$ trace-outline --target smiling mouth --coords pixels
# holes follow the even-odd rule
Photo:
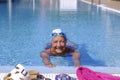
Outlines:
[[[55,51],[59,53],[62,52],[62,49],[56,49]]]
[[[55,51],[58,53],[62,53],[63,52],[63,48],[61,47],[59,48],[55,48]]]

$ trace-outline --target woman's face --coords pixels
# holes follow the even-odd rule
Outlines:
[[[59,54],[64,52],[66,47],[66,41],[64,37],[60,36],[57,36],[53,38],[52,41],[52,48],[54,51],[54,52]]]

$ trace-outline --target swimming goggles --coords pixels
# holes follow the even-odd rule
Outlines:
[[[53,37],[58,36],[64,36],[66,35],[62,32],[60,33],[52,33],[52,35]]]
[[[68,75],[63,73],[64,74],[59,74],[55,76],[55,80],[77,80],[77,79],[72,77]]]
[[[46,78],[42,75],[40,73],[37,77],[37,80],[52,80],[50,78]]]

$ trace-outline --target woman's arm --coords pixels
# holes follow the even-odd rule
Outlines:
[[[42,51],[40,54],[40,55],[42,59],[42,60],[46,66],[51,67],[55,67],[55,65],[50,62],[50,58],[49,54],[45,51]]]
[[[80,53],[76,51],[73,51],[72,54],[74,56],[72,56],[74,64],[74,66],[78,67],[79,65],[80,67]]]

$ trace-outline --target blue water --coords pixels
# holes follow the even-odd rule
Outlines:
[[[81,65],[100,66],[111,66],[120,67],[120,63],[119,65],[120,59],[120,28],[120,14],[111,11],[107,11],[92,5],[79,1],[77,1],[77,6],[75,10],[66,10],[62,11],[59,6],[60,6],[60,4],[58,0],[30,0],[32,1],[24,0],[14,0],[14,2],[12,3],[8,3],[6,2],[0,3],[0,66],[10,66],[15,65],[19,63],[29,66],[43,66],[43,63],[39,55],[40,53],[44,48],[46,43],[50,41],[51,39],[50,34],[52,30],[56,28],[60,28],[64,30],[64,32],[66,32],[68,39],[74,42],[78,45],[77,50],[80,51],[81,55],[80,62],[81,60]],[[52,58],[54,62],[58,65],[72,66],[73,64],[69,57],[67,58],[63,58],[59,57],[57,58]],[[51,2],[49,1],[54,1],[50,4]]]

